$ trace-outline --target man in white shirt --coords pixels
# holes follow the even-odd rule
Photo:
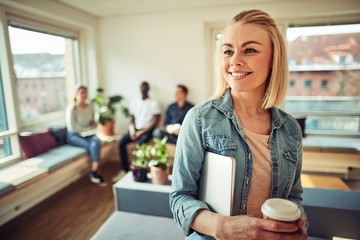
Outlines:
[[[149,93],[149,84],[146,82],[142,82],[140,87],[142,95],[142,98],[134,101],[130,104],[129,110],[131,121],[129,126],[129,130],[122,138],[119,143],[119,151],[122,164],[122,168],[127,172],[129,171],[129,166],[127,154],[126,145],[131,142],[137,141],[140,145],[149,141],[153,136],[152,132],[158,124],[161,114],[161,110],[159,104],[156,100],[149,98],[148,91]]]

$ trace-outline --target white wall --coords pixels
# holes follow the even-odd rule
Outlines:
[[[206,100],[211,94],[207,92],[209,66],[206,65],[208,54],[205,45],[205,24],[226,21],[242,10],[255,8],[264,10],[277,20],[283,23],[299,18],[315,18],[319,19],[341,15],[357,14],[359,20],[360,1],[354,0],[318,0],[314,1],[281,1],[264,4],[250,4],[219,8],[198,9],[125,16],[102,18],[100,22],[100,40],[101,68],[103,78],[108,95],[118,93],[124,96],[128,101],[139,96],[139,86],[142,79],[150,82],[152,96],[160,101],[164,111],[169,103],[174,100],[175,84],[182,83],[190,88],[189,100],[196,104]],[[125,131],[128,123],[123,117],[119,116],[121,120],[117,124],[117,131]]]

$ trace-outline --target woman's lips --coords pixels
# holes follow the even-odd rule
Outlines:
[[[253,72],[241,72],[243,73],[237,72],[228,72],[234,77],[243,77],[248,75],[252,73]]]

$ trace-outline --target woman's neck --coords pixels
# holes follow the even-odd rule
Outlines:
[[[231,93],[232,97],[234,110],[250,115],[254,115],[264,113],[265,109],[263,109],[262,104],[263,98],[263,94],[256,94],[248,92],[233,92]]]
[[[76,106],[82,108],[87,108],[88,104],[84,101],[80,101],[76,103]]]
[[[260,134],[266,135],[270,134],[271,128],[271,114],[269,109],[264,109],[262,106],[262,101],[263,95],[254,94],[250,94],[247,92],[245,93],[238,93],[232,94],[233,106],[236,113],[243,127],[253,132]]]

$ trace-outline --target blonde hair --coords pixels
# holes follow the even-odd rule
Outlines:
[[[260,10],[250,10],[241,12],[234,17],[233,17],[224,30],[223,33],[231,26],[236,23],[247,24],[253,24],[262,27],[268,34],[271,41],[273,54],[272,65],[267,81],[262,107],[266,109],[279,105],[284,100],[287,88],[288,72],[288,67],[286,50],[286,46],[283,38],[275,23],[274,19],[271,18],[269,14]],[[229,87],[221,71],[221,61],[222,53],[221,48],[223,39],[221,39],[217,47],[216,52],[215,74],[216,78],[216,89],[214,94],[211,99],[217,99],[223,96],[224,93]]]

